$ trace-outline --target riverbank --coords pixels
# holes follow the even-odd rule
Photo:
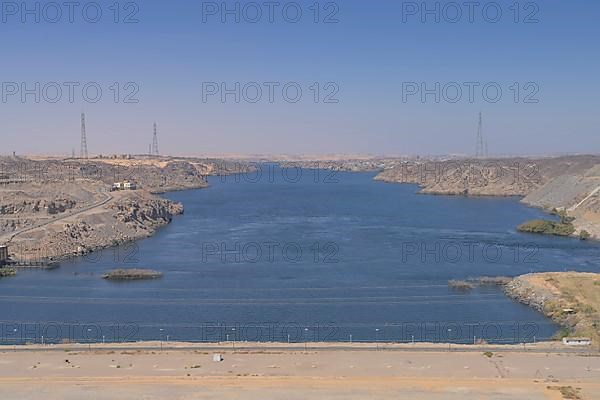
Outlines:
[[[573,219],[573,236],[578,236],[585,231],[594,239],[600,238],[600,156],[590,155],[532,158],[464,159],[452,159],[440,161],[421,160],[404,162],[384,168],[374,179],[390,183],[408,183],[420,185],[420,193],[436,195],[483,196],[520,196],[524,204],[549,211],[560,210]]]
[[[539,311],[566,329],[559,336],[575,336],[591,338],[596,345],[600,342],[600,273],[559,272],[553,273],[540,273],[524,275],[516,278],[504,287],[505,293],[510,297]]]
[[[115,157],[105,158],[99,157],[87,160],[69,159],[6,157],[0,159],[0,169],[5,177],[0,182],[0,244],[8,244],[11,260],[40,262],[62,260],[87,254],[152,236],[159,228],[171,222],[172,218],[183,213],[183,205],[155,195],[160,193],[208,187],[206,176],[235,173],[250,168],[246,165],[215,160],[187,159],[167,157],[156,158],[125,156]],[[111,191],[114,182],[132,182],[135,190]]]
[[[428,400],[455,400],[467,398],[543,400],[569,398],[562,395],[573,392],[583,400],[598,398],[600,393],[600,357],[590,357],[586,354],[552,353],[513,350],[475,351],[471,352],[449,351],[441,345],[437,351],[420,350],[418,346],[409,351],[361,350],[358,344],[355,349],[313,348],[282,349],[269,348],[232,351],[228,343],[209,348],[136,349],[129,344],[109,349],[74,347],[52,351],[34,349],[0,349],[3,361],[0,365],[0,397],[8,399],[17,398],[25,400],[87,398],[116,400],[138,398],[202,399],[225,398],[261,399],[282,398],[296,400],[309,398],[356,399],[391,399],[404,398]],[[214,361],[214,353],[221,354],[220,361]]]

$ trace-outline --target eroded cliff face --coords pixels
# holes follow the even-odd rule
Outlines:
[[[122,244],[150,236],[159,228],[171,222],[173,216],[183,213],[183,206],[179,203],[159,198],[145,191],[119,192],[115,198],[104,205],[84,213],[60,220],[17,236],[10,244],[11,257],[23,260],[56,259],[84,255],[105,248]]]
[[[173,215],[183,214],[183,208],[182,204],[156,198],[142,198],[142,196],[131,196],[133,197],[124,198],[108,205],[108,208],[114,212],[114,217],[117,221],[142,229],[156,225],[163,225],[171,222]]]
[[[421,188],[420,192],[426,194],[481,196],[523,196],[539,187],[544,182],[535,169],[529,166],[526,167],[495,162],[456,162],[409,164],[383,171],[374,179],[387,182],[418,184]]]
[[[533,159],[516,158],[512,159],[484,160],[453,160],[433,162],[406,162],[383,171],[374,179],[387,182],[416,184],[420,186],[420,193],[431,194],[474,196],[523,196],[523,202],[529,205],[550,210],[554,209],[566,211],[567,215],[575,218],[573,224],[576,228],[575,235],[579,235],[584,230],[591,234],[592,238],[600,238],[600,156],[572,156],[564,157]]]
[[[575,218],[573,224],[576,229],[576,235],[583,231],[588,232],[592,238],[600,239],[600,165],[591,168],[579,174],[570,174],[558,176],[524,198],[523,202],[529,205],[549,209],[565,210],[568,215]]]

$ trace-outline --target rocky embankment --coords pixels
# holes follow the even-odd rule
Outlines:
[[[516,278],[504,286],[504,290],[507,295],[519,302],[527,305],[542,313],[565,328],[564,334],[591,337],[595,339],[600,339],[600,274],[571,272],[561,273],[541,273],[524,275]]]
[[[147,192],[141,191],[117,193],[114,199],[104,205],[81,214],[50,223],[42,227],[18,235],[10,242],[10,253],[13,258],[22,260],[57,259],[84,255],[101,249],[126,243],[151,236],[157,229],[171,222],[173,216],[184,213],[182,204],[159,198]]]
[[[89,253],[102,248],[113,246],[150,236],[160,227],[169,223],[174,215],[183,213],[183,205],[157,197],[153,194],[167,191],[202,188],[207,186],[206,174],[230,173],[239,169],[241,164],[195,159],[111,157],[86,160],[31,159],[18,157],[0,157],[0,244],[8,244],[11,259],[23,261],[55,260]],[[138,190],[110,192],[112,184],[121,180],[136,183]]]
[[[555,301],[557,296],[542,286],[532,284],[529,280],[532,276],[525,275],[514,279],[504,286],[504,292],[513,299],[534,309],[539,312],[544,313],[546,303],[549,301]]]
[[[392,183],[405,183],[416,184],[420,186],[420,193],[428,194],[474,196],[524,196],[540,187],[543,183],[543,178],[533,164],[529,162],[521,162],[513,160],[462,160],[406,162],[389,169],[384,170],[376,176],[376,180]]]
[[[563,210],[566,216],[573,218],[574,235],[579,235],[584,231],[588,232],[592,238],[600,239],[600,156],[590,156],[584,155],[547,158],[516,158],[431,161],[416,161],[404,162],[383,170],[375,179],[383,182],[416,184],[420,186],[420,193],[427,194],[474,196],[522,196],[524,204],[549,210]]]

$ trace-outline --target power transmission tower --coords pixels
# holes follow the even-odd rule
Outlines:
[[[476,142],[476,157],[479,158],[486,157],[488,152],[487,149],[487,144],[484,140],[483,131],[482,112],[479,113],[478,128]]]
[[[88,152],[87,145],[86,130],[85,113],[81,113],[81,140],[80,157],[83,159],[88,159]]]
[[[158,140],[157,135],[157,125],[158,124],[154,123],[153,143],[152,144],[152,155],[155,156],[159,156]]]

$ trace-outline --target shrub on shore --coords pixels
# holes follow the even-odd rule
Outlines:
[[[579,234],[579,239],[584,241],[590,239],[591,235],[588,231],[584,230],[581,230]]]
[[[15,276],[16,274],[16,270],[13,268],[6,267],[2,267],[1,269],[0,267],[0,278],[12,276]]]
[[[451,280],[448,282],[448,286],[453,289],[455,289],[461,291],[468,291],[473,290],[475,286],[471,283],[463,280]]]
[[[452,280],[448,281],[448,286],[453,289],[461,291],[470,291],[476,287],[489,286],[504,286],[511,282],[512,278],[508,277],[501,276],[497,277],[484,277],[472,278],[465,280]]]
[[[541,234],[560,236],[568,236],[572,235],[575,231],[575,227],[570,222],[568,223],[550,221],[540,220],[532,220],[519,225],[517,229],[519,232]]]

